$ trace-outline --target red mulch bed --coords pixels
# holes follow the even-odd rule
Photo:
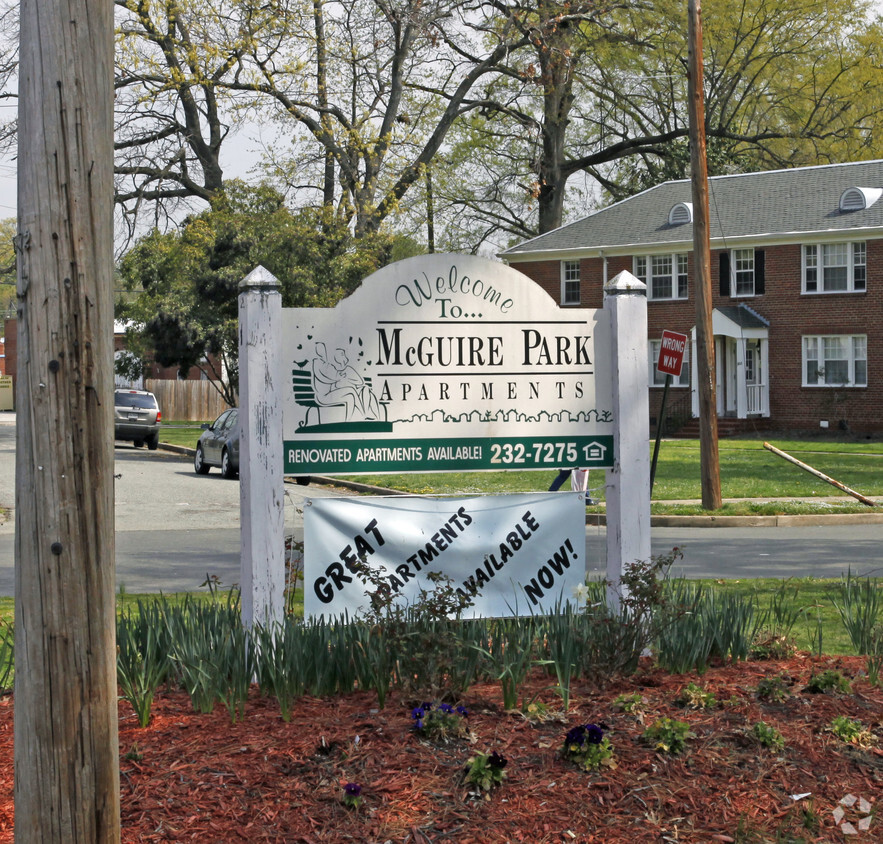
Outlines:
[[[251,699],[244,720],[233,724],[221,705],[210,715],[195,714],[185,693],[159,694],[148,729],[139,729],[127,702],[119,703],[123,842],[388,842],[482,844],[493,842],[616,842],[883,841],[883,811],[874,817],[869,831],[845,837],[831,812],[848,793],[872,802],[875,813],[883,787],[883,750],[846,745],[826,729],[837,714],[857,718],[883,737],[883,692],[862,679],[863,659],[846,657],[818,658],[800,655],[790,660],[714,667],[703,675],[672,676],[649,667],[601,692],[584,685],[575,690],[567,720],[533,725],[519,715],[502,712],[498,686],[475,686],[465,697],[474,744],[464,740],[434,745],[411,732],[410,702],[393,695],[379,712],[374,694],[358,693],[327,699],[304,698],[297,703],[291,723],[284,723],[273,700]],[[561,758],[558,752],[568,726],[602,721],[609,725],[619,767],[600,773],[585,773]],[[641,740],[644,724],[611,706],[616,695],[636,692],[646,698],[645,724],[665,715],[689,722],[695,735],[681,757],[661,756]],[[0,843],[13,841],[13,700],[0,699]],[[508,760],[506,782],[486,798],[472,796],[462,780],[462,768],[472,752],[500,751]],[[851,695],[812,695],[803,689],[811,673],[829,668],[857,678]],[[792,697],[782,704],[762,703],[753,693],[760,678],[781,673],[790,677]],[[685,709],[674,702],[681,689],[692,681],[714,693],[719,704],[710,711]],[[745,734],[759,719],[777,727],[786,739],[785,751],[778,753],[759,748]],[[356,810],[341,804],[342,785],[350,780],[363,786],[363,804]],[[557,704],[548,679],[537,673],[528,686],[552,707]],[[852,809],[845,820],[859,819]]]

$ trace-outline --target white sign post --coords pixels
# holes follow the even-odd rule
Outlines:
[[[605,286],[605,309],[610,312],[612,343],[610,351],[614,366],[614,450],[616,457],[614,465],[607,473],[606,507],[608,603],[613,608],[618,608],[622,595],[620,583],[624,565],[650,559],[650,491],[649,434],[649,403],[646,362],[647,348],[647,311],[646,286],[630,273],[625,270],[616,276]]]
[[[266,625],[283,617],[284,597],[284,524],[283,477],[280,444],[282,440],[282,417],[281,404],[282,382],[278,337],[281,309],[281,296],[277,279],[262,267],[258,267],[240,282],[239,307],[239,350],[240,372],[239,389],[240,463],[241,599],[243,624],[250,628],[254,622]]]

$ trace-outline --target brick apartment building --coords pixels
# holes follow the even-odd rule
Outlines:
[[[883,433],[883,160],[716,177],[709,179],[713,326],[719,419],[741,420],[740,426],[793,431],[846,430],[872,434]],[[501,253],[507,262],[536,281],[563,306],[602,307],[604,282],[628,269],[648,286],[648,376],[651,392],[651,423],[659,412],[664,376],[654,368],[663,329],[692,335],[691,360],[695,358],[695,301],[690,180],[669,181]],[[697,386],[689,364],[672,386],[667,405],[697,415]]]

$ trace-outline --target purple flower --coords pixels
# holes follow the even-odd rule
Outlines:
[[[418,719],[415,723],[415,729],[418,730],[422,730],[424,726],[424,725],[423,721]]]
[[[430,711],[432,708],[432,702],[422,702],[421,707],[426,711]]]
[[[604,732],[600,726],[593,724],[577,725],[569,730],[565,739],[565,744],[581,746],[586,743],[591,744],[600,744],[604,737]]]
[[[586,739],[586,727],[583,725],[579,725],[570,729],[566,735],[565,742],[568,745],[575,745],[582,746]]]
[[[344,793],[349,797],[358,798],[361,794],[362,787],[358,783],[349,782],[344,785]]]
[[[463,705],[458,705],[455,710],[457,714],[464,717],[468,716],[468,710]]]
[[[488,766],[493,769],[501,769],[505,767],[508,761],[501,755],[494,750],[488,757],[487,762]]]
[[[425,710],[424,707],[416,707],[412,710],[411,715],[412,719],[419,720],[423,718],[425,714]]]
[[[440,711],[445,714],[453,714],[454,710],[452,706],[446,703],[442,703],[439,707]]]

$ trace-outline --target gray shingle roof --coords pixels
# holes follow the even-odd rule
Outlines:
[[[865,210],[842,212],[838,208],[842,193],[850,187],[883,188],[883,160],[714,177],[709,180],[710,235],[713,242],[760,238],[788,239],[792,235],[883,228],[883,198]],[[553,231],[524,242],[502,253],[504,258],[549,251],[569,252],[582,250],[613,249],[637,246],[689,244],[692,240],[692,224],[668,225],[668,218],[672,205],[692,202],[690,180],[678,180],[664,183]]]
[[[734,306],[720,305],[716,309],[737,325],[743,328],[769,328],[770,322],[746,305],[738,305]]]

